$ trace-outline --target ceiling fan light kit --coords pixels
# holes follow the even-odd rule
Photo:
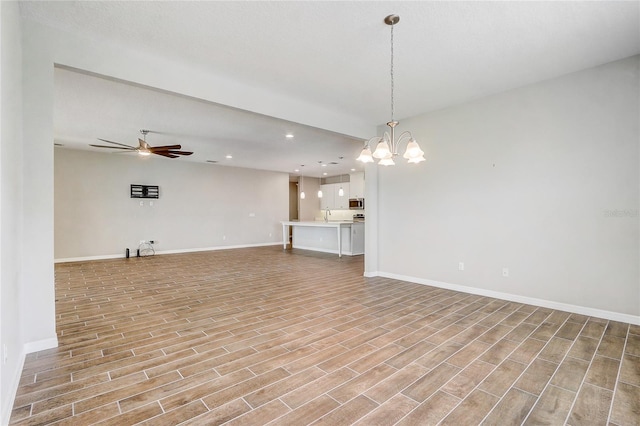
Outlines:
[[[147,156],[154,154],[170,158],[179,158],[180,155],[185,156],[192,155],[194,152],[186,151],[181,151],[182,148],[180,144],[151,147],[146,141],[146,135],[151,131],[144,129],[139,132],[143,135],[143,139],[138,138],[139,146],[135,147],[120,143],[98,138],[98,140],[115,145],[113,146],[90,144],[92,147],[112,149],[120,150],[120,152],[124,152],[128,151],[132,152],[136,152],[141,156]]]
[[[394,25],[398,23],[400,19],[398,15],[390,15],[384,18],[384,22],[391,27],[391,64],[390,68],[391,86],[391,120],[386,124],[390,127],[390,132],[385,132],[383,137],[374,137],[365,142],[365,146],[356,160],[364,163],[375,162],[374,158],[379,160],[378,164],[385,166],[391,165],[395,165],[393,158],[399,155],[398,151],[401,143],[407,142],[407,147],[403,157],[408,160],[408,163],[419,163],[425,160],[424,153],[420,148],[417,142],[409,131],[403,131],[396,141],[395,136],[395,127],[400,123],[394,119],[395,112],[394,101],[394,68],[393,29]],[[370,148],[371,144],[377,144],[374,152],[372,153]]]

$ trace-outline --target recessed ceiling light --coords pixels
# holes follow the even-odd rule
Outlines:
[[[290,133],[289,133],[284,136],[289,139],[295,138],[294,137],[294,135]]]
[[[327,167],[327,164],[323,164],[320,166],[324,167]]]
[[[325,177],[328,173],[327,172],[323,172],[323,174]]]
[[[215,160],[206,160],[206,162],[211,163],[216,163],[219,161]]]
[[[351,171],[356,171],[356,169],[354,168],[352,168]]]
[[[299,172],[299,169],[295,169],[294,172]]]
[[[234,157],[232,155],[226,155],[226,157],[224,158],[231,159]]]

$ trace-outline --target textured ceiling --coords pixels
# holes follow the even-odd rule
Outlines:
[[[169,93],[88,75],[56,67],[54,74],[54,126],[55,142],[68,148],[87,149],[123,155],[136,155],[132,153],[119,153],[115,150],[92,148],[89,144],[109,145],[96,139],[99,138],[138,147],[139,129],[151,130],[146,139],[151,146],[182,144],[182,149],[195,152],[192,156],[168,160],[153,155],[153,160],[174,161],[216,161],[222,165],[288,172],[292,173],[304,163],[304,174],[319,177],[323,171],[330,176],[351,172],[351,168],[362,169],[355,160],[362,146],[362,140],[269,117]],[[288,133],[295,135],[292,140],[285,137]],[[318,160],[329,165],[323,167]]]
[[[400,14],[401,20],[395,30],[396,118],[408,117],[601,64],[640,53],[639,2],[552,2],[198,2],[97,2],[24,2],[20,4],[23,17],[90,39],[99,39],[160,56],[256,87],[261,87],[359,117],[374,125],[385,123],[390,117],[389,94],[389,29],[381,20],[390,13]],[[180,122],[173,126],[176,134],[203,133],[206,125],[184,122],[185,128],[179,130]],[[58,136],[73,137],[74,129],[57,126]],[[171,116],[157,116],[157,122],[166,122]],[[264,133],[254,134],[256,144]]]

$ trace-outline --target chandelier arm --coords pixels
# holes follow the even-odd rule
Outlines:
[[[370,148],[373,141],[376,141],[373,143],[378,143],[383,140],[382,139],[382,138],[377,136],[371,138],[367,141],[366,141],[364,146],[368,148]]]
[[[413,138],[413,137],[410,131],[404,131],[400,136],[397,141],[398,147],[403,140],[403,138],[406,138],[406,140],[409,140]]]
[[[413,137],[410,131],[403,131],[398,138],[398,139],[392,142],[393,152],[392,152],[394,156],[398,156],[400,155],[399,151],[401,146],[401,143],[410,141]]]

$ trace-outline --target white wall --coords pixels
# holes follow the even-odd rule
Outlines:
[[[378,265],[368,265],[370,275],[376,267],[381,275],[401,276],[417,282],[461,285],[480,293],[494,292],[586,308],[585,312],[621,314],[617,318],[637,322],[640,314],[639,235],[639,57],[634,57],[402,121],[399,131],[410,130],[423,147],[428,161],[417,166],[404,164],[389,168],[379,167],[377,181],[367,171],[368,185],[376,182],[379,199],[377,205]],[[502,277],[503,267],[509,268],[509,278]],[[465,271],[458,271],[458,262],[465,262]],[[369,220],[372,205],[368,202]]]
[[[319,200],[317,197],[317,193],[320,187],[320,179],[311,177],[304,177],[303,175],[301,184],[299,187],[299,192],[301,188],[305,193],[305,199],[299,199],[299,221],[313,221],[318,210],[319,204]]]
[[[55,301],[53,259],[53,78],[54,52],[46,47],[54,40],[43,38],[29,31],[28,26],[22,20],[22,95],[23,99],[22,154],[22,191],[23,195],[22,224],[22,277],[20,290],[20,327],[27,353],[58,346],[55,328]]]
[[[140,240],[157,240],[156,250],[162,252],[249,245],[280,244],[282,238],[280,221],[288,220],[289,174],[196,163],[154,156],[140,157],[136,155],[101,153],[56,148],[54,157],[55,255],[56,260],[116,255],[123,256],[127,247],[134,256]],[[131,199],[130,184],[159,185],[160,199]]]
[[[21,39],[18,5],[12,2],[0,2],[1,51],[0,70],[0,233],[1,237],[0,254],[0,424],[8,424],[9,417],[23,362],[23,341],[20,331],[20,287],[22,276],[21,258],[22,240],[22,118]],[[6,363],[1,359],[3,347],[7,347],[7,358]]]

